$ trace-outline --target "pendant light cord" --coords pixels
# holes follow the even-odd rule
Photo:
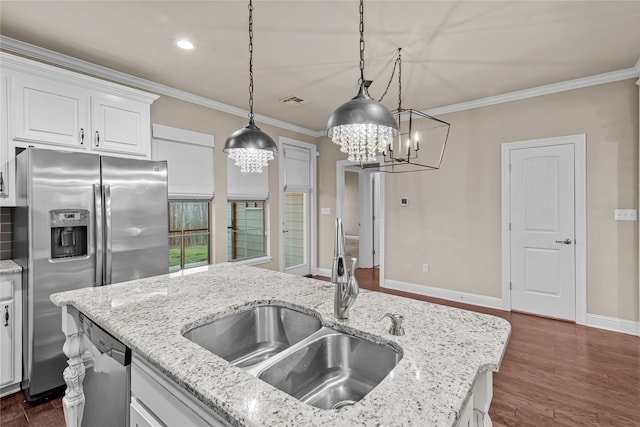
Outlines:
[[[360,17],[359,29],[360,35],[360,42],[359,46],[360,52],[360,61],[359,65],[360,71],[360,79],[358,83],[362,86],[364,83],[364,69],[365,65],[364,54],[365,47],[364,32],[364,0],[360,0],[360,5],[359,9]]]
[[[401,112],[402,110],[402,99],[401,95],[402,91],[402,78],[401,57],[401,48],[399,48],[398,51],[398,57],[397,61],[398,65],[398,87],[399,85],[398,94],[398,111]]]
[[[250,0],[248,5],[249,13],[249,109],[250,107],[249,118],[252,123],[254,118],[253,107],[253,93],[254,89],[253,76],[253,16],[253,9],[252,0]]]
[[[397,68],[399,70],[398,85],[399,85],[398,100],[398,110],[400,110],[402,102],[401,95],[402,84],[401,83],[401,49],[403,49],[398,47],[396,60],[395,60],[391,75],[385,90],[381,97],[378,100],[378,102],[381,102],[387,93],[393,81],[394,76]]]

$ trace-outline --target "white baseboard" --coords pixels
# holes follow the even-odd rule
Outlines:
[[[391,280],[386,279],[384,283],[383,287],[441,299],[458,302],[495,309],[503,310],[503,302],[501,298],[492,297],[462,292],[433,287],[429,286]]]
[[[504,310],[503,302],[501,298],[492,297],[450,290],[411,283],[386,279],[384,283],[383,287],[430,297],[469,304],[493,309]],[[593,314],[587,314],[585,326],[633,335],[640,336],[640,322],[617,318]],[[331,273],[330,269],[317,268],[314,274],[330,277]]]
[[[331,277],[331,269],[319,268],[315,268],[314,272],[312,273],[315,275],[329,277]]]
[[[640,336],[640,322],[594,314],[587,314],[586,321],[586,326],[622,333],[633,335]]]
[[[0,389],[0,397],[4,397],[17,392],[21,390],[20,383],[15,383],[17,384],[8,385],[1,388]]]

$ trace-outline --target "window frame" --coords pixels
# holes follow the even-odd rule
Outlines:
[[[229,219],[231,226],[227,225],[227,261],[233,263],[241,263],[253,260],[264,259],[268,257],[267,252],[267,242],[268,238],[267,231],[267,207],[266,200],[262,199],[227,199],[227,208],[229,209],[229,204],[233,205],[239,203],[247,204],[256,203],[262,203],[262,234],[263,238],[262,245],[262,253],[255,255],[241,258],[233,257],[234,249],[231,250],[231,257],[229,257],[229,245],[231,244],[233,249],[234,241],[233,237],[230,243],[229,239],[232,236],[234,231],[235,233],[238,229],[234,227],[233,212]],[[230,208],[233,211],[233,207]],[[248,229],[244,229],[245,232]]]
[[[168,227],[168,239],[175,237],[180,237],[180,266],[169,267],[169,272],[173,273],[200,267],[211,264],[212,254],[211,248],[212,236],[212,232],[211,228],[212,222],[211,216],[212,213],[213,199],[203,199],[193,198],[189,199],[177,198],[170,198],[168,201],[167,208],[169,220]],[[207,228],[171,230],[171,203],[207,203]],[[184,243],[185,233],[194,232],[200,232],[206,230],[208,243],[207,246],[207,260],[189,264],[187,267],[185,264],[185,247]],[[181,233],[178,235],[171,233]]]

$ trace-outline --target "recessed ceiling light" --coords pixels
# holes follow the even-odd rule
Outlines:
[[[194,48],[194,46],[190,41],[182,39],[177,41],[176,44],[179,47],[186,50],[190,50]]]

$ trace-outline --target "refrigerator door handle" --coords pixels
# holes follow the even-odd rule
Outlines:
[[[102,209],[102,189],[100,184],[93,184],[94,195],[95,227],[95,262],[96,266],[95,271],[95,286],[101,286],[103,283],[103,247],[104,243],[103,238],[103,225],[104,227]]]
[[[111,218],[111,202],[110,185],[104,185],[103,195],[104,193],[104,205],[105,219],[104,223],[105,241],[105,262],[103,278],[104,276],[104,285],[108,285],[111,284],[112,278],[112,241]]]

